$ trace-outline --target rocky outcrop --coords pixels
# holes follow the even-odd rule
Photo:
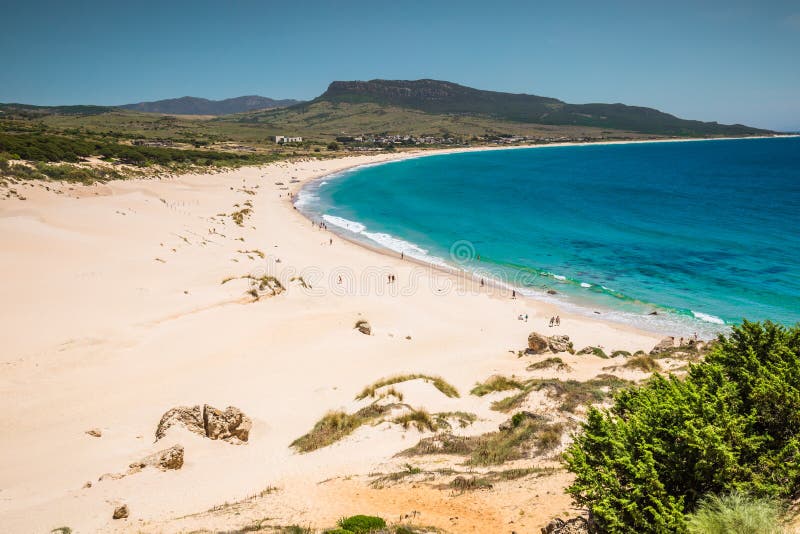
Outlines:
[[[590,532],[589,525],[589,521],[584,517],[577,517],[566,521],[558,518],[550,521],[546,526],[541,529],[541,534],[587,534]]]
[[[371,335],[371,325],[365,320],[360,320],[356,323],[354,328],[358,330],[361,333],[367,335]]]
[[[180,407],[172,408],[163,415],[157,427],[155,435],[157,440],[162,438],[166,435],[166,431],[173,426],[180,425],[197,434],[216,440],[220,439],[232,443],[248,442],[252,421],[237,408],[230,406],[223,411],[208,405],[201,406],[197,405],[192,407]]]
[[[129,517],[129,509],[127,505],[124,504],[114,509],[113,516],[112,516],[115,520]]]
[[[154,467],[163,471],[180,469],[183,465],[184,461],[184,448],[180,445],[175,445],[169,448],[150,455],[134,463],[130,464],[128,475],[137,472],[146,467]]]
[[[203,412],[203,418],[205,431],[205,435],[211,439],[215,440],[219,439],[231,442],[247,442],[249,438],[249,433],[252,426],[250,419],[246,416],[237,408],[230,406],[226,408],[224,412],[205,404]]]
[[[574,352],[573,344],[572,343],[567,335],[555,335],[547,338],[548,340],[548,346],[551,351],[555,353],[564,352]]]
[[[85,433],[90,436],[94,437],[98,437],[98,438],[102,436],[102,433],[100,429],[94,428],[93,429],[87,430]]]
[[[548,338],[542,335],[535,332],[531,332],[528,337],[528,347],[526,352],[530,354],[539,354],[543,353],[549,349],[549,345]]]
[[[565,352],[574,352],[572,343],[567,335],[556,335],[547,337],[533,331],[528,337],[528,347],[526,351],[529,354],[541,354],[549,351],[554,353]]]
[[[676,338],[672,336],[664,338],[656,344],[650,352],[650,356],[662,356],[670,354],[680,355],[680,353],[705,352],[708,348],[708,344],[702,341],[691,338]]]

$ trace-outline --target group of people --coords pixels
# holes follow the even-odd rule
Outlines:
[[[388,275],[387,274],[388,279],[388,283],[394,283],[396,280],[396,276],[392,274]]]
[[[558,326],[560,326],[560,316],[554,316],[556,317],[551,317],[549,321],[549,327]]]

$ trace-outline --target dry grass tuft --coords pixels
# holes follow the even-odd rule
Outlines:
[[[448,397],[460,397],[459,393],[457,389],[440,377],[421,374],[408,374],[404,375],[398,375],[382,379],[365,388],[360,394],[356,396],[356,400],[361,400],[367,397],[375,397],[377,390],[383,387],[417,379],[421,379],[432,384],[441,392]]]

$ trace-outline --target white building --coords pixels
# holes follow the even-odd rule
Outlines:
[[[269,138],[276,143],[280,144],[287,143],[299,143],[303,141],[303,137],[289,137],[280,135],[276,135]]]

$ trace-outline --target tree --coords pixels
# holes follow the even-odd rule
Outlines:
[[[339,145],[337,142],[333,141],[334,142],[330,142],[327,146],[327,149],[331,151],[335,151],[339,150]]]
[[[758,497],[796,498],[800,493],[800,324],[788,329],[770,322],[756,323],[746,321],[727,336],[720,336],[716,345],[702,363],[692,365],[685,379],[655,375],[646,385],[618,393],[612,408],[607,411],[591,409],[586,422],[565,455],[566,467],[577,475],[574,483],[567,490],[579,504],[587,506],[603,532],[686,532],[686,514],[692,512],[705,495],[722,495],[737,491]]]

